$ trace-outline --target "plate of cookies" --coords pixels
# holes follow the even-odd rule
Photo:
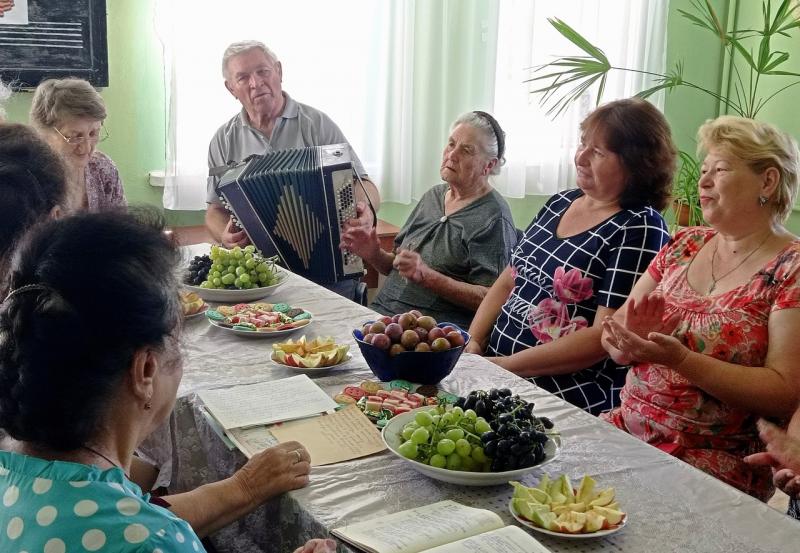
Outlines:
[[[310,324],[313,319],[313,315],[305,309],[284,303],[273,303],[259,302],[257,303],[242,303],[228,306],[224,305],[206,311],[206,317],[211,324],[221,329],[243,337],[272,337],[293,332]]]

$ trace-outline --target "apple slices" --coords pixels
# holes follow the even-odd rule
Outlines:
[[[564,474],[553,480],[544,473],[537,487],[527,487],[518,482],[509,482],[514,488],[512,503],[514,509],[518,514],[538,527],[559,533],[578,534],[592,533],[618,527],[626,517],[625,513],[619,510],[619,505],[615,500],[615,489],[611,488],[597,491],[595,480],[588,475],[584,476],[578,488],[574,489],[568,476]]]
[[[328,367],[339,364],[346,359],[350,345],[337,345],[332,337],[319,337],[308,341],[304,335],[296,341],[290,340],[272,345],[273,350],[272,359],[277,362],[289,366],[303,368],[315,368]]]

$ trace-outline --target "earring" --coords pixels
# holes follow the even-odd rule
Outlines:
[[[766,196],[760,195],[758,198],[758,202],[761,207],[765,206],[768,201],[768,199]]]
[[[152,407],[151,399],[149,397],[146,401],[146,402],[144,405],[144,409],[146,410],[150,410]]]

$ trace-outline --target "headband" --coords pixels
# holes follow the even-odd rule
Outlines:
[[[38,284],[28,284],[15,289],[9,292],[3,302],[4,303],[13,297],[29,291],[43,291],[54,292],[54,290],[46,285]]]
[[[472,112],[477,115],[489,123],[496,137],[498,149],[498,153],[497,156],[498,160],[502,160],[505,148],[505,134],[499,124],[494,117],[486,112],[477,110]]]

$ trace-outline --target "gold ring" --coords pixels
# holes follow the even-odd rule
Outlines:
[[[302,457],[299,451],[300,450],[293,450],[292,452],[296,455],[297,459],[296,463],[295,464],[299,463],[302,461]]]

